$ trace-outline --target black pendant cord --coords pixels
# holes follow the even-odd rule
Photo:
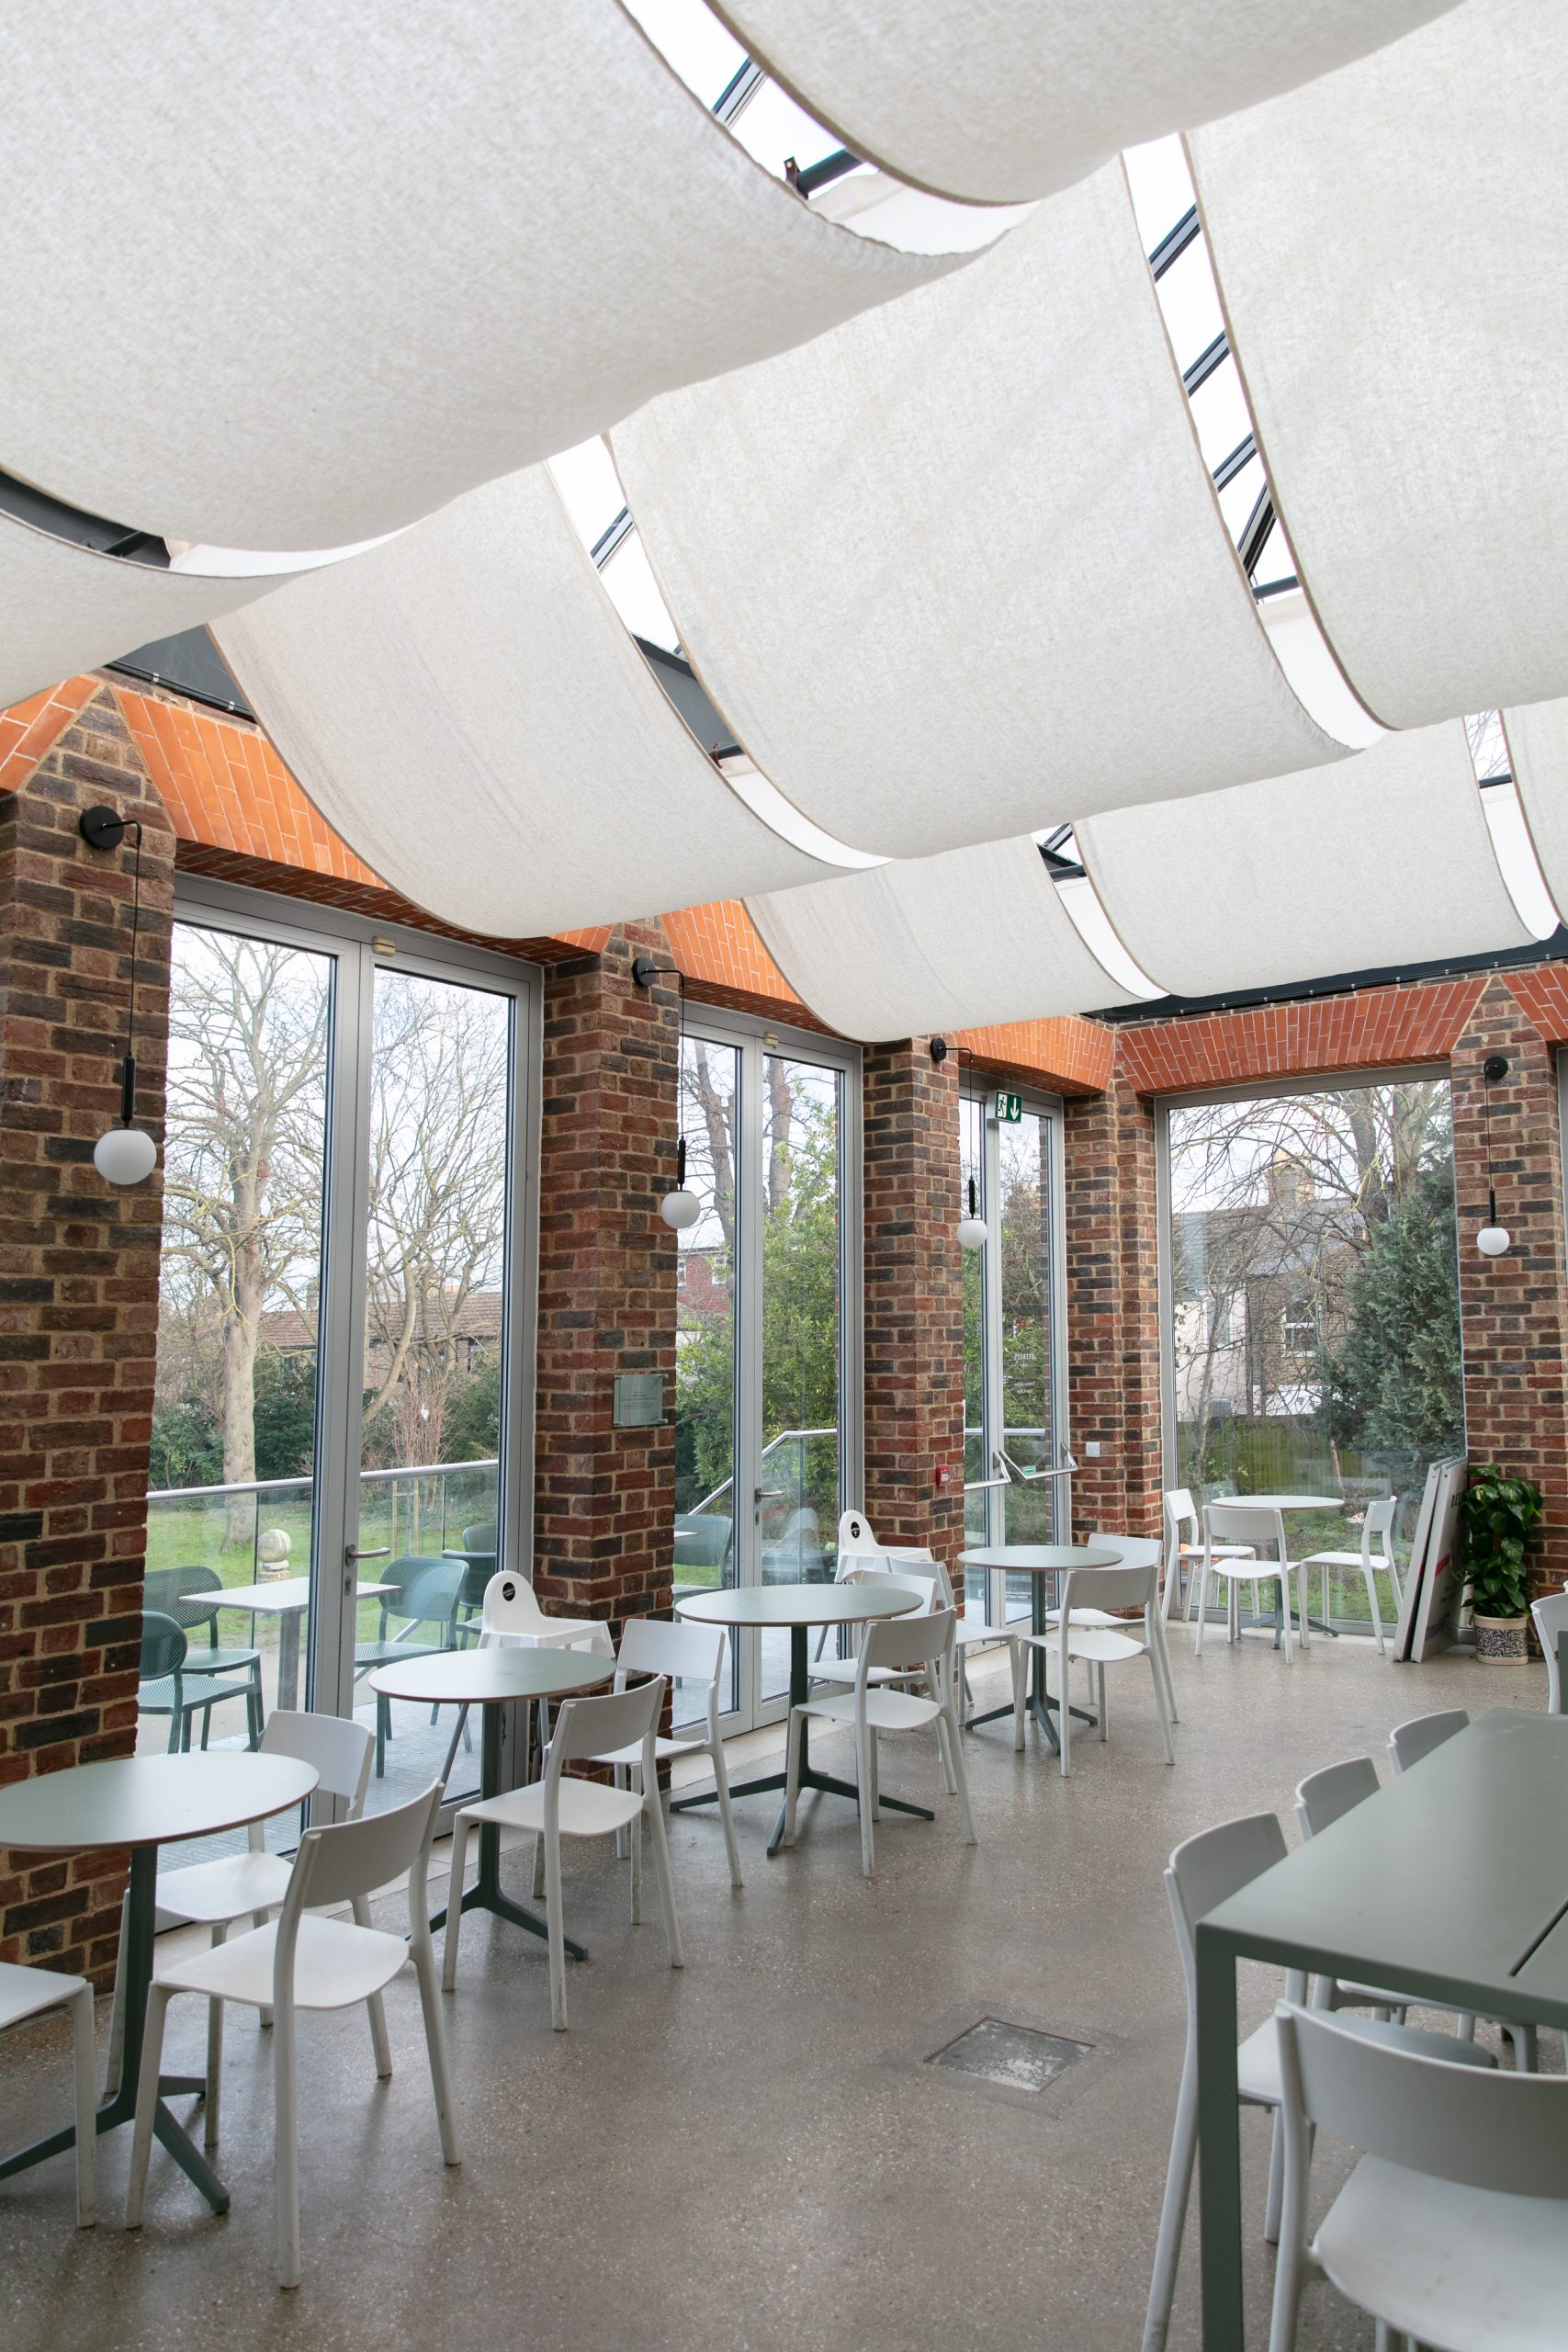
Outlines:
[[[133,910],[126,1049],[122,1068],[121,1092],[121,1125],[129,1128],[133,1123],[136,1072],[134,1051],[134,1030],[138,966],[141,863],[142,844],[142,826],[140,820],[129,820],[134,823],[136,842],[133,869]]]

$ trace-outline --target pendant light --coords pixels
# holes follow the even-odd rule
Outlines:
[[[141,820],[133,821],[136,842],[134,867],[130,965],[125,1054],[120,1066],[120,1122],[99,1137],[92,1153],[96,1169],[106,1181],[121,1188],[140,1183],[152,1174],[158,1156],[152,1137],[133,1125],[136,1068],[133,1050],[140,908],[140,874],[142,835]],[[78,831],[91,847],[107,852],[119,848],[128,829],[128,820],[111,808],[102,805],[86,809],[79,819]]]
[[[1476,1248],[1487,1259],[1496,1259],[1508,1252],[1511,1246],[1511,1234],[1498,1221],[1495,1189],[1492,1167],[1490,1131],[1490,1088],[1507,1075],[1510,1064],[1504,1056],[1495,1055],[1487,1057],[1483,1067],[1484,1130],[1489,1194],[1488,1223],[1476,1234]]]
[[[967,1183],[968,1214],[958,1224],[957,1234],[961,1246],[966,1250],[974,1250],[983,1247],[989,1236],[986,1221],[979,1216],[977,1206],[977,1190],[976,1182],[972,1177]]]
[[[660,1215],[667,1225],[678,1231],[687,1228],[696,1222],[702,1212],[702,1204],[698,1195],[686,1187],[686,1140],[683,1135],[678,1140],[676,1189],[664,1195],[660,1204]]]

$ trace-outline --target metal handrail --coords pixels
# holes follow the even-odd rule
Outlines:
[[[234,1495],[269,1493],[310,1488],[316,1483],[312,1475],[179,1488],[148,1489],[147,1502],[168,1499],[201,1498],[212,1499]],[[360,1471],[360,1483],[384,1483],[400,1478],[450,1475],[463,1471],[499,1468],[498,1456],[461,1462],[408,1465],[402,1468]]]
[[[825,1428],[790,1430],[782,1432],[763,1447],[758,1462],[763,1462],[781,1446],[795,1441],[839,1435],[836,1425]],[[684,1517],[697,1515],[734,1487],[735,1479],[732,1473],[720,1486],[700,1499]]]

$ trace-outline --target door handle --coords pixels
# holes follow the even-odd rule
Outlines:
[[[345,1544],[344,1555],[345,1572],[344,1589],[345,1596],[353,1595],[357,1581],[355,1572],[356,1564],[362,1560],[389,1556],[389,1545],[363,1550],[355,1544]]]

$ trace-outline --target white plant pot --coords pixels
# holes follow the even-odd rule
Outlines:
[[[1476,1613],[1472,1620],[1476,1635],[1476,1654],[1480,1662],[1495,1665],[1525,1665],[1528,1661],[1528,1617],[1491,1617]]]

